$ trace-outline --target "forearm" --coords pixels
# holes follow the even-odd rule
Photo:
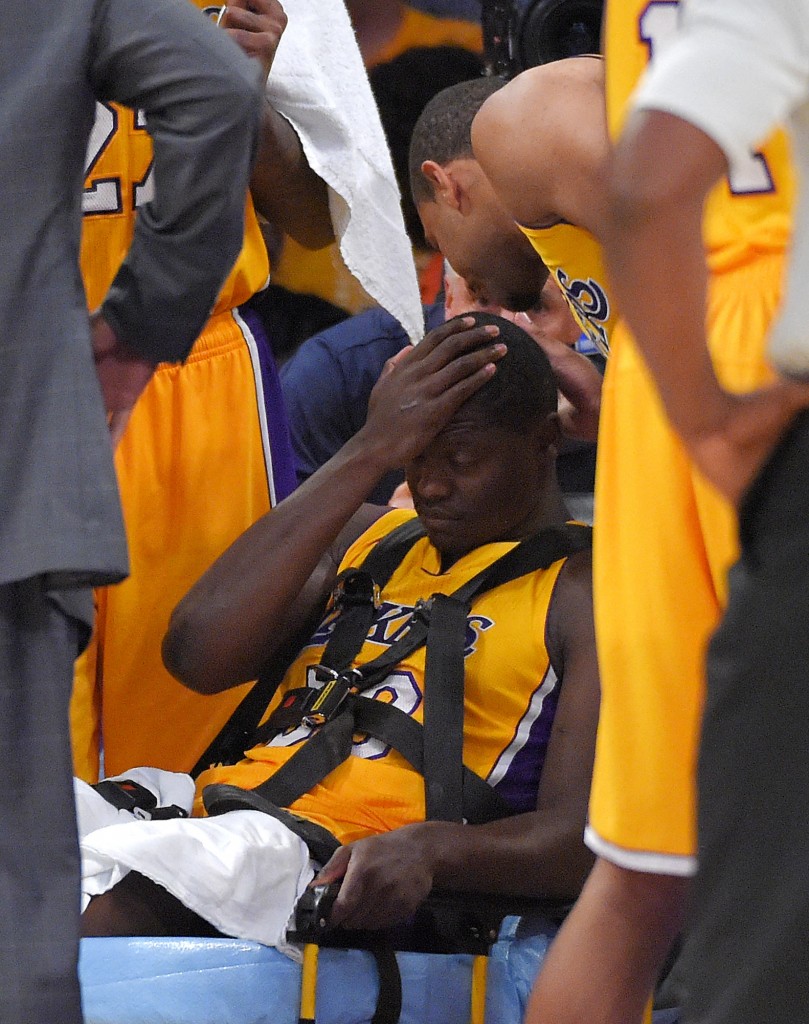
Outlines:
[[[168,670],[193,689],[213,693],[254,677],[268,660],[282,650],[312,616],[328,592],[337,562],[353,538],[383,512],[378,506],[352,518],[383,474],[408,462],[440,432],[460,405],[489,378],[505,348],[498,343],[481,345],[494,339],[490,327],[471,329],[466,320],[437,327],[416,349],[405,350],[397,362],[389,361],[373,391],[365,424],[343,448],[292,494],[233,543],[175,609],[162,649]]]
[[[305,483],[234,542],[196,584],[174,610],[163,647],[164,659],[170,671],[188,686],[201,692],[216,692],[255,677],[268,660],[279,652],[303,624],[294,604],[326,553],[388,466],[377,450],[365,447],[356,437]],[[329,583],[313,579],[313,594]]]
[[[559,345],[549,357],[557,379],[559,390],[569,403],[570,407],[560,418],[563,433],[567,436],[585,441],[597,441],[603,377],[597,368],[587,358],[566,345]]]
[[[327,187],[323,181],[309,166],[296,132],[288,121],[265,101],[263,112],[258,156],[250,183],[251,195],[257,212],[306,247],[314,249],[323,247],[333,242],[334,234],[329,211]]]
[[[682,926],[688,879],[629,871],[600,858],[590,874],[582,894],[555,939],[535,983],[525,1018],[526,1024],[581,1024],[640,1024],[642,1014],[657,981],[666,956]]]
[[[441,888],[565,899],[576,899],[594,859],[582,840],[582,821],[545,811],[525,814],[483,825],[461,825],[439,822],[429,822],[413,827],[420,831],[426,858],[432,866],[434,885]]]
[[[714,144],[690,125],[668,116],[654,112],[637,116],[635,132],[630,131],[617,150],[611,185],[611,205],[606,249],[613,288],[619,306],[658,385],[665,407],[675,427],[688,442],[714,429],[726,413],[726,398],[713,372],[706,333],[707,269],[702,234],[703,203],[713,183],[723,171],[723,156]],[[684,153],[683,160],[672,160],[672,152]]]

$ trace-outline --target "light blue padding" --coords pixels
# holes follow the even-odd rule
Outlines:
[[[276,950],[255,943],[229,939],[97,938],[82,940],[80,971],[86,1024],[299,1024],[300,966]],[[549,923],[506,918],[498,941],[492,948],[488,974],[486,1024],[521,1024],[530,990],[556,930]],[[467,1024],[470,1012],[471,956],[398,953],[403,989],[402,1024]],[[378,983],[375,964],[370,954],[355,950],[320,950],[317,997],[317,1024],[368,1024],[375,1008]],[[675,1011],[655,1013],[655,1024],[674,1024],[679,1019]]]
[[[80,971],[86,1024],[298,1024],[301,968],[280,952],[254,943],[227,939],[97,938],[82,940]],[[469,1017],[472,956],[398,953],[403,991],[402,1024],[467,1024]],[[317,995],[317,1024],[366,1024],[374,1013],[378,985],[376,967],[370,954],[358,950],[326,950],[320,952]],[[527,951],[532,941],[547,949],[548,937],[515,941],[505,928],[492,950],[487,989],[487,1024],[519,1024],[530,980],[521,976],[537,963],[536,955]]]

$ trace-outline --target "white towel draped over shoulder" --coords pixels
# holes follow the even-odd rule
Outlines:
[[[274,108],[284,115],[297,131],[309,164],[328,184],[332,221],[345,263],[367,292],[402,324],[414,344],[424,335],[418,280],[401,212],[400,196],[382,127],[350,20],[341,0],[282,0],[289,22],[280,42],[267,85],[267,95]]]
[[[306,844],[281,822],[258,811],[240,810],[210,818],[176,818],[164,820],[141,820],[129,812],[116,809],[88,784],[74,779],[79,825],[82,868],[82,911],[93,896],[106,892],[133,869],[164,887],[187,906],[225,934],[274,946],[295,957],[296,953],[285,941],[285,932],[296,901],[315,874]],[[190,776],[155,769],[137,768],[119,777],[134,780],[152,791],[161,806],[175,803],[190,812],[195,788]]]

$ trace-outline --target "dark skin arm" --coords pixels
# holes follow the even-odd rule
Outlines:
[[[315,249],[324,247],[334,240],[325,182],[309,167],[298,136],[290,123],[266,101],[258,151],[251,181],[251,194],[256,210],[266,219],[284,231],[305,247]],[[260,62],[264,79],[269,76],[280,39],[287,24],[287,16],[278,0],[230,0],[222,25],[247,54]]]
[[[610,181],[610,204],[606,250],[614,293],[656,381],[671,421],[700,470],[730,499],[737,503],[799,409],[809,404],[809,386],[784,380],[742,396],[726,392],[715,376],[709,352],[705,318],[708,275],[701,232],[703,206],[710,189],[728,171],[724,153],[705,133],[678,117],[658,111],[641,111],[633,116],[616,150]]]
[[[385,473],[412,460],[441,431],[461,405],[495,372],[494,362],[506,352],[494,327],[471,328],[472,319],[443,325],[428,334],[417,347],[407,349],[388,362],[371,396],[367,422],[345,447],[277,507],[248,529],[210,568],[174,610],[163,645],[163,656],[170,673],[200,693],[215,693],[256,677],[270,659],[282,652],[323,604],[332,586],[339,561],[348,546],[384,509],[362,506],[366,496]]]
[[[319,884],[344,879],[331,919],[350,928],[377,928],[391,925],[410,917],[434,886],[463,891],[495,892],[572,899],[578,895],[593,861],[583,842],[598,713],[599,692],[592,611],[591,557],[587,552],[571,557],[559,577],[549,613],[545,635],[552,664],[563,684],[541,781],[536,811],[481,826],[434,822],[418,823],[356,842],[338,850],[316,879]]]

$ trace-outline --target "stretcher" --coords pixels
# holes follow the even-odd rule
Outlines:
[[[308,1010],[305,997],[302,1005],[302,965],[276,950],[256,943],[232,939],[152,938],[87,938],[81,942],[80,975],[86,1024],[298,1024]],[[481,1009],[473,1004],[476,954],[400,951],[395,954],[401,978],[401,1024],[468,1024]],[[557,928],[551,921],[529,916],[504,918],[487,958],[482,1012],[484,1024],[520,1024],[532,986]],[[312,1018],[319,1024],[370,1024],[376,1012],[380,977],[373,954],[363,949],[319,948]],[[656,1011],[653,1024],[678,1024],[677,1009]]]

